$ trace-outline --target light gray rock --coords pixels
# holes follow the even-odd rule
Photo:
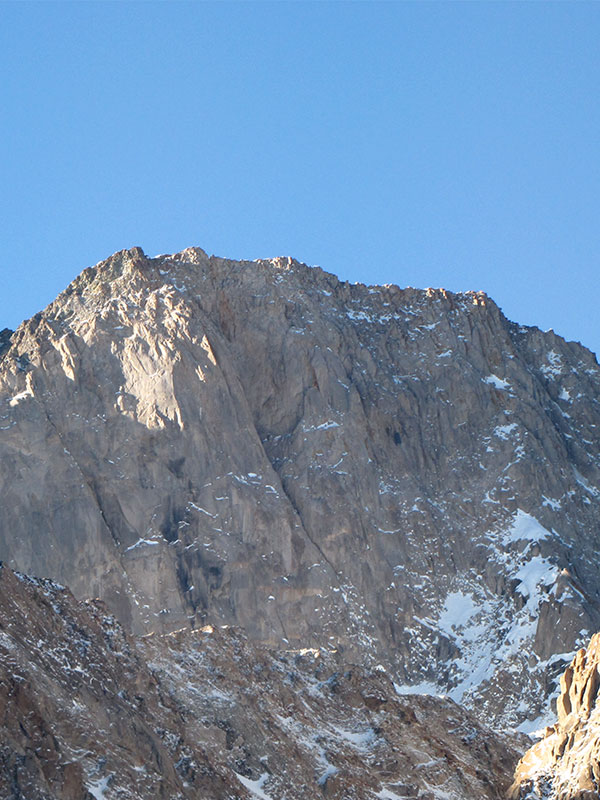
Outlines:
[[[517,724],[542,713],[560,667],[588,632],[600,628],[598,505],[600,500],[598,366],[592,353],[553,334],[511,323],[485,294],[353,285],[287,258],[245,263],[210,257],[198,248],[150,260],[136,247],[87,270],[43,312],[19,326],[0,360],[0,555],[13,567],[68,583],[78,597],[101,596],[128,628],[136,633],[212,623],[241,625],[253,639],[272,645],[336,648],[356,663],[385,665],[398,683],[446,693],[502,725]]]

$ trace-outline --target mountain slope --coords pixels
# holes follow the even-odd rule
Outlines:
[[[47,309],[17,329],[0,360],[0,554],[12,567],[64,581],[80,597],[100,595],[129,629],[167,631],[182,625],[236,624],[265,644],[340,649],[348,660],[388,668],[398,683],[446,693],[505,725],[537,717],[565,658],[599,622],[599,369],[592,353],[553,334],[509,323],[485,294],[350,285],[287,258],[248,263],[208,257],[198,248],[150,260],[136,247],[87,270]]]
[[[451,701],[436,698],[398,697],[386,673],[346,665],[332,655],[312,651],[272,653],[247,641],[239,630],[191,629],[135,640],[127,635],[100,603],[77,603],[68,590],[51,582],[29,578],[0,565],[0,796],[5,800],[146,800],[164,798],[204,800],[281,800],[285,797],[306,800],[319,796],[341,800],[402,797],[441,800],[501,800],[517,757],[513,742],[490,731]]]

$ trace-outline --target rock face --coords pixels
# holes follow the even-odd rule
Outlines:
[[[10,339],[13,332],[10,329],[6,328],[0,331],[0,358],[10,345]]]
[[[209,763],[202,752],[181,739],[182,716],[136,651],[135,646],[101,605],[78,604],[69,591],[51,581],[31,579],[0,565],[0,796],[6,800],[90,800],[105,797],[104,790],[112,788],[106,798],[223,798],[235,795],[236,786],[231,774]],[[178,763],[193,758],[196,772],[184,784]]]
[[[503,799],[517,755],[511,740],[491,732],[453,702],[437,698],[397,696],[386,673],[342,664],[336,654],[313,651],[270,652],[249,642],[240,630],[206,628],[153,636],[137,641],[128,636],[100,603],[77,603],[69,591],[47,580],[35,580],[0,566],[0,796],[5,800],[149,800],[156,797],[201,800],[313,800],[318,797],[346,800],[409,798],[424,800],[498,800]]]
[[[518,765],[510,795],[511,800],[591,800],[600,796],[600,705],[598,693],[600,686],[600,634],[595,634],[586,649],[580,649],[560,680],[561,693],[557,703],[558,721],[551,727],[546,728],[543,738],[527,752]]]
[[[338,650],[347,662],[384,666],[399,684],[446,693],[502,725],[518,724],[541,713],[560,667],[590,631],[600,628],[599,368],[592,353],[551,333],[510,323],[485,294],[350,285],[290,259],[238,263],[208,256],[198,248],[150,259],[136,247],[87,270],[45,310],[14,331],[0,357],[0,555],[14,568],[66,582],[78,598],[100,596],[128,630],[139,633],[223,624],[241,626],[253,640],[267,645]]]

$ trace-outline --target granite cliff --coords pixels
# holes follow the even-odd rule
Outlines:
[[[78,598],[100,597],[128,631],[138,634],[225,625],[239,626],[258,645],[332,651],[367,670],[380,665],[402,691],[442,692],[500,726],[539,726],[560,670],[591,631],[599,629],[600,372],[593,353],[554,334],[510,323],[487,295],[349,284],[287,258],[245,263],[210,257],[198,248],[151,259],[136,247],[84,271],[50,306],[0,341],[0,555],[12,568],[64,582]]]

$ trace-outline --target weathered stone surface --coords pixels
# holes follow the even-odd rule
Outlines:
[[[552,726],[546,728],[543,738],[526,753],[518,765],[510,794],[511,800],[592,800],[600,796],[600,705],[598,693],[600,686],[600,634],[594,634],[587,649],[580,649],[560,679],[561,693],[557,701],[558,721]]]
[[[517,756],[513,740],[493,733],[451,701],[428,697],[398,697],[387,674],[345,664],[336,653],[312,651],[271,652],[248,641],[240,630],[207,628],[134,639],[127,635],[99,603],[77,603],[69,591],[50,582],[15,575],[6,567],[0,567],[0,796],[5,800],[153,800],[157,798],[208,800],[313,800],[318,797],[352,800],[371,798],[432,798],[448,800],[499,800],[504,797]]]
[[[10,329],[6,328],[0,331],[0,359],[4,353],[10,345],[10,339],[13,332]]]
[[[492,732],[448,698],[408,695],[398,697],[388,675],[381,668],[373,670],[344,663],[339,654],[324,650],[289,650],[273,654],[250,643],[237,629],[224,629],[210,628],[146,638],[143,650],[163,685],[169,689],[186,716],[188,738],[202,743],[210,760],[220,765],[224,760],[232,769],[254,780],[265,779],[264,790],[274,800],[323,796],[346,800],[376,797],[462,800],[505,797],[517,756],[518,741]],[[190,676],[205,676],[200,685],[190,680]],[[224,755],[222,740],[233,745]],[[215,725],[223,732],[219,738]]]
[[[0,565],[0,796],[5,800],[90,800],[94,798],[182,798],[223,798],[236,796],[237,786],[228,770],[208,762],[201,749],[181,737],[183,718],[136,650],[135,644],[100,604],[78,604],[69,591],[51,581],[31,579]],[[195,764],[193,774],[183,774],[180,766],[187,758]]]
[[[592,353],[551,333],[511,324],[485,294],[350,285],[287,258],[241,263],[208,256],[198,248],[150,260],[136,247],[87,270],[44,311],[18,327],[0,364],[0,553],[13,567],[66,582],[78,597],[101,596],[130,631],[168,631],[183,625],[235,624],[266,644],[338,649],[350,662],[384,665],[400,684],[427,684],[506,726],[540,714],[565,656],[599,625],[599,369]]]

